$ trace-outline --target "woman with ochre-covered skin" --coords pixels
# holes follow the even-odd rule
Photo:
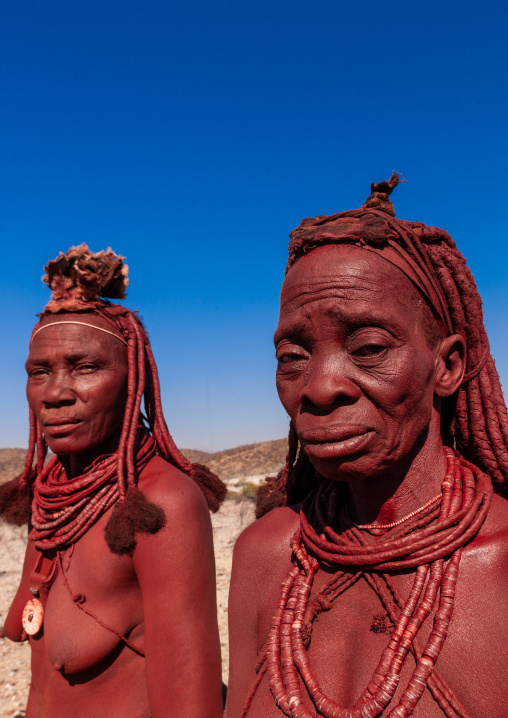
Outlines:
[[[325,717],[333,718],[416,717],[504,718],[508,704],[508,505],[504,498],[508,475],[508,422],[506,409],[483,325],[480,298],[466,263],[445,231],[395,219],[389,195],[398,181],[397,175],[376,186],[361,209],[304,221],[291,235],[290,256],[281,294],[279,323],[275,335],[278,394],[291,420],[288,461],[278,477],[269,478],[258,495],[258,521],[243,532],[235,547],[230,596],[230,674],[226,718]]]
[[[146,332],[137,315],[106,298],[124,298],[127,268],[111,250],[94,255],[82,244],[47,265],[45,280],[54,293],[32,334],[26,368],[31,430],[25,473],[0,489],[0,505],[4,519],[20,524],[28,519],[31,528],[21,581],[2,633],[15,642],[30,639],[32,676],[26,718],[65,716],[154,717],[165,716],[218,718],[222,713],[220,655],[216,614],[213,544],[208,506],[216,511],[225,493],[224,485],[204,467],[190,464],[174,445],[162,415],[157,371]],[[47,446],[56,455],[43,467]]]

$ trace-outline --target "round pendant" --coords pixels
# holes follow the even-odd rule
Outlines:
[[[26,634],[32,636],[38,633],[42,627],[44,611],[43,606],[40,600],[34,597],[27,602],[24,608],[22,616],[22,624]]]

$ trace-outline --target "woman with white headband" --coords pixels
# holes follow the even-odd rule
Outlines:
[[[83,243],[48,264],[44,278],[53,295],[33,331],[27,363],[27,395],[30,408],[30,439],[25,468],[20,477],[0,487],[0,512],[5,520],[19,525],[28,521],[30,533],[21,582],[5,623],[3,635],[15,641],[30,640],[32,651],[32,677],[26,716],[110,716],[140,718],[165,716],[218,718],[221,714],[220,650],[216,616],[214,563],[211,525],[207,508],[217,510],[225,494],[225,486],[206,467],[190,463],[175,446],[163,417],[157,370],[146,331],[137,314],[108,299],[124,299],[128,267],[110,250],[93,255]],[[48,446],[55,456],[45,463]]]

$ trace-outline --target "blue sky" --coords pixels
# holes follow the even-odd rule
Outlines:
[[[23,366],[34,315],[44,307],[49,291],[39,282],[45,262],[70,246],[85,241],[96,251],[107,246],[128,257],[131,282],[127,305],[140,311],[148,326],[161,376],[165,413],[172,433],[180,446],[215,449],[285,436],[288,421],[275,393],[272,342],[289,232],[303,218],[360,206],[369,193],[370,182],[387,178],[395,168],[409,180],[393,196],[398,216],[447,228],[469,260],[482,294],[493,353],[505,386],[508,380],[505,316],[508,293],[506,209],[507,119],[506,4],[499,2],[366,2],[244,0],[240,2],[96,0],[20,1],[4,4],[0,26],[0,83],[3,111],[0,115],[0,223],[3,263],[1,276],[3,352],[0,361],[2,404],[0,446],[26,446],[27,422]]]

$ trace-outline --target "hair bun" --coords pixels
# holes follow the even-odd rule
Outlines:
[[[124,262],[125,258],[118,255],[109,248],[105,251],[93,253],[85,243],[79,246],[70,248],[65,255],[62,251],[58,257],[47,264],[42,281],[48,285],[52,293],[52,298],[45,310],[53,312],[64,309],[69,311],[86,309],[88,304],[104,299],[124,299],[126,295],[126,289],[128,285],[128,267]]]
[[[389,180],[376,183],[371,183],[371,194],[367,199],[364,205],[364,209],[373,209],[384,212],[390,216],[395,217],[396,214],[392,203],[389,199],[390,195],[399,182],[399,172],[393,172]]]

